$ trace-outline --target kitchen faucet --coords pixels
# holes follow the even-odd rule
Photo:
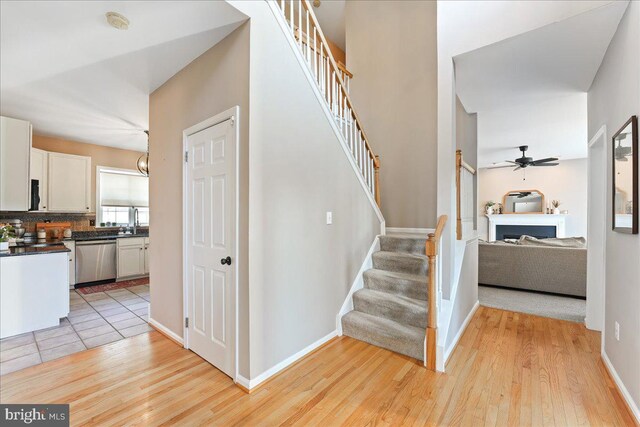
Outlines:
[[[139,215],[138,208],[134,208],[134,219],[133,230],[133,234],[137,234],[137,228],[139,225]]]

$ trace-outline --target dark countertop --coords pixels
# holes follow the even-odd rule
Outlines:
[[[42,246],[36,246],[20,244],[15,246],[10,246],[8,251],[0,251],[0,257],[9,257],[14,256],[33,255],[55,253],[70,252],[70,249],[66,248],[63,244]]]
[[[70,249],[66,248],[63,243],[65,241],[75,241],[79,242],[101,240],[115,240],[119,238],[125,238],[140,237],[144,238],[149,236],[148,231],[143,231],[136,234],[107,234],[92,232],[80,232],[74,233],[72,237],[63,239],[53,240],[40,240],[28,242],[22,242],[14,244],[10,247],[8,251],[0,251],[0,257],[43,254],[61,252],[70,252]]]
[[[110,231],[106,232],[102,231],[74,232],[71,238],[65,240],[83,241],[100,240],[114,240],[118,238],[145,237],[149,237],[148,230],[141,230],[136,234],[117,234],[117,231]]]
[[[149,236],[148,233],[139,233],[137,234],[109,235],[103,235],[81,236],[74,236],[68,239],[63,239],[69,241],[83,241],[104,240],[115,240],[119,238],[125,238],[140,237],[144,238]]]

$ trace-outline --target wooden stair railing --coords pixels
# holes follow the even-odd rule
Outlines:
[[[380,205],[379,173],[380,159],[373,151],[359,118],[354,109],[344,77],[351,77],[350,73],[338,65],[335,60],[310,4],[308,0],[271,0],[271,3],[277,5],[276,9],[280,11],[317,85],[331,112],[356,165],[368,189],[379,207]]]
[[[425,246],[425,252],[428,259],[427,305],[428,304],[427,316],[426,343],[426,351],[424,363],[427,368],[435,371],[436,367],[437,327],[438,322],[437,313],[438,284],[437,257],[442,233],[447,221],[447,215],[443,215],[438,218],[437,226],[434,233],[429,233]]]
[[[462,154],[462,150],[457,150],[456,154],[456,234],[457,240],[462,240],[464,235],[465,223],[469,222],[473,223],[474,217],[474,210],[475,203],[473,195],[473,178],[477,171],[465,162]]]

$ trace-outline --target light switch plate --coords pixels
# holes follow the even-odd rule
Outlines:
[[[326,214],[326,223],[327,225],[331,225],[332,223],[332,212],[330,211],[329,210]]]

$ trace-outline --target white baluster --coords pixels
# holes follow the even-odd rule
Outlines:
[[[302,48],[302,36],[303,38],[302,32],[303,28],[302,21],[302,4],[299,0],[298,3],[298,24],[299,38],[298,42],[300,47]]]
[[[307,56],[307,62],[310,63],[310,43],[309,36],[310,38],[309,29],[309,11],[305,9],[306,13],[306,38],[307,44],[306,42]]]
[[[295,37],[294,13],[294,1],[292,0],[290,0],[290,19],[289,17],[290,25],[291,29]]]
[[[318,79],[318,69],[317,71],[318,65],[318,57],[316,41],[317,39],[316,28],[314,25],[313,32],[313,45],[314,65],[314,75],[317,83]]]

